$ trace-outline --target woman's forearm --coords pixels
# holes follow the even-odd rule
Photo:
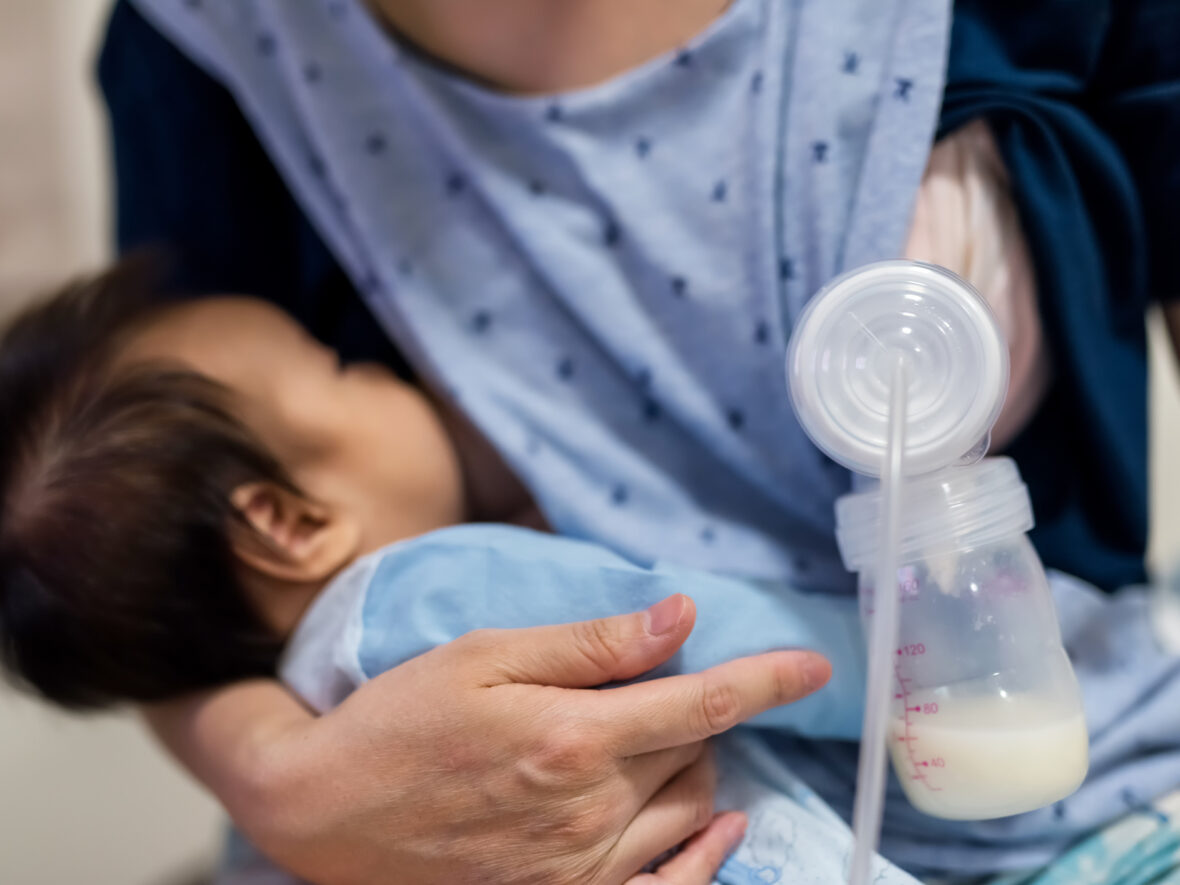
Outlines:
[[[252,819],[254,810],[263,803],[269,783],[269,747],[275,746],[280,735],[313,718],[278,682],[256,679],[144,708],[143,714],[154,733],[173,756],[216,796],[235,819]]]

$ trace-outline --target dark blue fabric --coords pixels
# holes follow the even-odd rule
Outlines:
[[[1141,313],[1150,298],[1180,294],[1180,272],[1167,249],[1176,238],[1180,193],[1180,3],[1170,0],[959,0],[956,7],[941,131],[948,131],[979,115],[990,119],[1010,170],[1035,262],[1045,324],[1058,370],[1045,408],[1010,449],[1030,487],[1039,524],[1032,537],[1047,564],[1109,588],[1141,580],[1147,538],[1146,355]],[[192,291],[246,291],[277,301],[348,359],[379,359],[401,366],[396,353],[284,185],[229,95],[121,0],[115,8],[100,65],[100,80],[110,109],[116,164],[119,247],[164,245],[176,256],[176,283]]]
[[[981,115],[989,118],[1007,164],[1036,268],[1042,314],[1057,374],[1047,404],[1011,450],[1031,488],[1038,526],[1032,537],[1046,563],[1108,588],[1141,580],[1148,527],[1146,348],[1142,314],[1150,299],[1180,293],[1176,266],[1165,241],[1176,237],[1180,215],[1180,4],[1170,0],[1104,2],[1100,0],[961,0],[956,6],[941,129],[945,132]]]
[[[292,197],[230,95],[169,42],[127,2],[116,3],[99,63],[99,81],[108,107],[115,164],[116,229],[119,252],[158,247],[167,253],[174,288],[188,293],[227,292],[256,294],[280,305],[349,361],[382,361],[409,377],[409,370],[358,295],[355,288]]]
[[[1108,39],[1099,61],[1089,104],[1096,120],[1122,151],[1141,200],[1148,265],[1148,295],[1163,300],[1180,299],[1180,265],[1176,252],[1180,231],[1180,4],[1174,0],[1140,0],[1136,2],[1113,2]]]

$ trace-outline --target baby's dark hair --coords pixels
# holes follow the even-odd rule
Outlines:
[[[197,373],[165,363],[120,367],[119,350],[129,334],[161,309],[153,269],[138,261],[68,288],[19,315],[0,339],[0,658],[14,681],[57,704],[76,709],[99,708],[123,701],[152,702],[247,677],[272,675],[281,644],[246,600],[230,543],[230,528],[239,517],[229,493],[242,482],[265,481],[296,491],[281,464],[230,410],[231,392]]]

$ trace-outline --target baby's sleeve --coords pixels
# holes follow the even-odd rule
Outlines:
[[[577,621],[641,610],[676,592],[692,596],[698,611],[696,628],[675,657],[645,678],[702,670],[734,658],[777,649],[808,648],[824,654],[833,664],[833,676],[829,685],[807,699],[770,711],[753,720],[754,725],[786,729],[809,736],[854,739],[859,736],[863,702],[865,664],[856,603],[853,598],[804,593],[782,584],[758,583],[686,569],[635,564],[593,544],[506,526],[472,525],[439,531],[391,548],[375,570],[363,606],[357,658],[364,677],[370,678],[434,647],[479,628],[520,628]]]

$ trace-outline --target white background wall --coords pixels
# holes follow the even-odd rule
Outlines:
[[[0,7],[0,161],[0,297],[9,303],[29,288],[42,285],[80,268],[97,266],[108,253],[107,216],[108,183],[104,125],[90,71],[109,0],[4,0]]]
[[[1152,532],[1149,563],[1158,576],[1171,582],[1180,577],[1180,371],[1170,349],[1170,343],[1159,317],[1154,317],[1149,329],[1152,347],[1151,378],[1151,404],[1152,426],[1151,446],[1152,494]]]
[[[77,718],[53,712],[0,686],[0,882],[4,885],[170,885],[191,882],[215,853],[220,816],[211,800],[166,760],[132,716]],[[104,121],[92,83],[91,68],[109,0],[0,0],[0,313],[34,291],[42,290],[81,270],[99,266],[108,254],[108,181]]]
[[[116,716],[82,719],[61,716],[0,688],[0,883],[11,885],[168,885],[203,867],[215,850],[219,817],[214,805],[163,758],[132,718]],[[103,123],[90,72],[108,0],[1,0],[0,17],[0,313],[31,292],[46,287],[79,270],[98,266],[108,254],[108,182]],[[1180,548],[1180,391],[1173,368],[1158,347],[1153,355],[1153,467],[1155,475],[1153,562],[1169,562]]]

